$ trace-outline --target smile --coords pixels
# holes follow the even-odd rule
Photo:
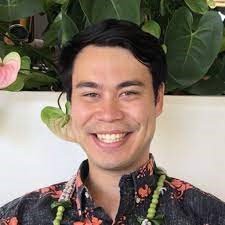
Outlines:
[[[97,138],[102,142],[107,143],[113,143],[122,141],[123,139],[127,134],[128,133],[120,133],[116,134],[96,134]]]

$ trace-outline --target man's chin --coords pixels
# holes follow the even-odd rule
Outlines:
[[[128,155],[120,155],[116,157],[103,157],[102,155],[97,158],[95,156],[94,159],[89,156],[89,163],[90,169],[95,169],[107,172],[108,173],[116,173],[119,175],[129,174],[129,173],[134,171],[138,168],[143,164],[146,162],[141,162],[137,163],[133,158],[136,158],[131,156],[129,159]]]

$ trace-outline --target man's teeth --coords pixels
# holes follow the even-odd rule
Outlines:
[[[107,143],[112,143],[117,142],[122,140],[126,134],[127,133],[122,133],[118,134],[97,134],[97,138],[101,141]]]

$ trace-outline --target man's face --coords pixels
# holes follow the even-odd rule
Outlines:
[[[139,62],[128,50],[118,47],[105,47],[87,46],[78,55],[74,63],[72,85],[72,128],[78,142],[85,151],[89,160],[89,165],[91,169],[95,169],[130,172],[138,168],[148,160],[149,148],[155,129],[155,125],[156,117],[161,113],[162,107],[164,86],[160,88],[157,104],[155,106],[152,82],[152,78],[148,68]]]

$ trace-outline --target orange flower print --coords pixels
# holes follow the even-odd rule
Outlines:
[[[92,225],[92,224],[89,220],[85,219],[85,220],[81,222],[82,221],[74,222],[73,225]]]
[[[57,190],[56,186],[52,185],[52,186],[39,189],[38,192],[42,193],[43,194],[52,194],[50,195],[54,198],[59,198],[62,193],[62,190]]]
[[[83,222],[77,221],[79,222],[74,222],[73,225],[84,225],[84,222]]]
[[[91,224],[94,225],[101,225],[102,224],[102,220],[99,219],[95,217],[92,217],[91,223],[92,222]]]
[[[154,161],[151,157],[148,162],[142,166],[139,170],[139,174],[138,174],[137,178],[141,178],[147,176],[151,176],[153,173]]]
[[[1,219],[0,220],[0,224],[5,225],[18,225],[18,221],[16,217],[11,217],[13,218]]]
[[[144,187],[140,187],[138,190],[138,194],[142,199],[148,197],[151,192],[151,190],[146,183]]]
[[[189,189],[193,188],[194,187],[190,184],[181,180],[177,179],[173,179],[170,183],[169,181],[169,185],[174,189],[176,189],[176,193],[174,195],[174,192],[172,197],[177,198],[175,199],[179,199],[183,196],[184,192],[188,190]]]
[[[10,219],[8,224],[11,225],[17,225],[18,223],[18,221],[16,217],[14,217]]]
[[[86,219],[82,222],[78,221],[80,222],[74,222],[73,225],[101,225],[102,224],[102,220],[99,219],[93,216],[92,215],[91,221],[90,221]]]

